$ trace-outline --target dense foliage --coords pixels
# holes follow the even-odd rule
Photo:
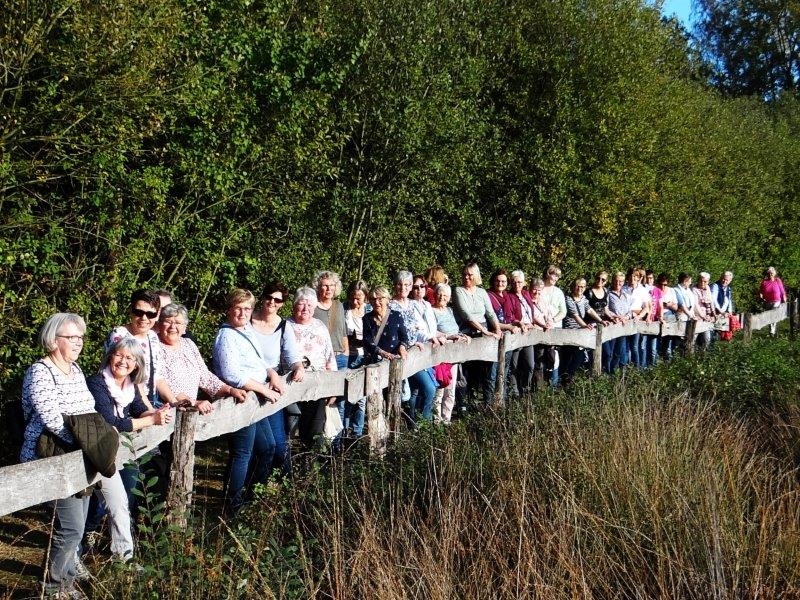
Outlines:
[[[91,327],[83,365],[94,367],[102,334],[120,320],[128,293],[140,286],[169,287],[192,309],[193,329],[206,349],[222,295],[235,283],[256,289],[277,276],[291,287],[307,281],[315,268],[334,268],[348,281],[358,276],[382,283],[393,269],[443,263],[452,273],[464,259],[477,258],[482,267],[519,267],[534,273],[553,260],[564,266],[565,276],[640,263],[667,272],[734,269],[737,300],[745,308],[762,267],[773,262],[791,283],[800,267],[798,213],[792,209],[798,184],[797,107],[791,98],[768,108],[760,101],[724,99],[704,84],[681,31],[640,0],[389,0],[217,1],[137,0],[111,5],[83,0],[0,0],[0,383],[14,392],[24,369],[39,353],[33,341],[38,326],[55,309],[85,314]]]

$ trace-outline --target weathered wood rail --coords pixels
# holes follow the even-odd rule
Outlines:
[[[533,330],[523,334],[505,334],[504,339],[476,338],[470,343],[451,343],[436,347],[411,350],[405,360],[387,361],[359,369],[340,372],[309,372],[301,383],[287,382],[285,394],[274,404],[261,404],[252,392],[242,404],[229,397],[215,402],[215,410],[207,416],[185,411],[170,425],[151,427],[141,432],[123,435],[117,458],[118,467],[133,458],[139,458],[175,434],[174,443],[180,450],[174,453],[172,472],[173,485],[169,493],[169,502],[173,509],[180,509],[190,501],[192,490],[191,470],[195,442],[205,441],[237,430],[296,402],[311,401],[324,397],[345,396],[352,400],[367,397],[367,420],[371,447],[379,455],[385,450],[390,432],[398,430],[400,393],[398,382],[417,371],[443,362],[458,363],[475,360],[495,361],[508,351],[532,345],[576,346],[595,349],[599,358],[603,342],[637,333],[685,338],[689,329],[687,346],[691,352],[694,335],[713,329],[712,323],[699,322],[682,323],[632,323],[599,328],[595,330]],[[88,473],[81,452],[77,451],[61,456],[0,468],[0,516],[48,501],[69,496],[85,488],[98,478]],[[742,317],[745,341],[749,340],[752,332],[789,318],[791,336],[797,330],[798,300],[775,309]],[[383,390],[389,388],[388,403],[384,402]],[[599,360],[595,360],[594,371],[599,374]]]

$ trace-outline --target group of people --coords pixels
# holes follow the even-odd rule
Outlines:
[[[226,297],[226,317],[213,342],[213,368],[209,370],[188,331],[189,317],[186,307],[174,302],[166,290],[137,290],[130,298],[128,323],[110,331],[99,371],[86,379],[78,363],[87,327],[80,315],[59,312],[48,319],[39,335],[46,356],[29,367],[24,379],[22,401],[26,425],[21,461],[35,460],[38,439],[46,430],[66,443],[75,442],[64,417],[96,411],[121,433],[171,423],[172,407],[208,413],[217,397],[231,397],[241,403],[251,391],[264,403],[279,401],[288,381],[302,382],[307,370],[341,370],[403,357],[415,346],[470,342],[474,337],[557,328],[578,329],[637,321],[724,320],[734,313],[730,271],[712,283],[709,273],[700,272],[696,286],[689,275],[681,272],[673,288],[667,275],[635,268],[625,272],[596,272],[591,288],[581,276],[571,282],[567,295],[558,286],[562,271],[554,264],[529,282],[521,270],[496,269],[485,289],[477,263],[467,263],[461,271],[461,285],[452,289],[443,268],[436,265],[417,275],[402,270],[394,276],[391,288],[355,280],[348,288],[345,302],[341,302],[342,282],[334,271],[319,271],[308,285],[295,290],[289,319],[279,313],[291,296],[283,283],[268,284],[259,297],[245,289],[235,289]],[[521,396],[536,386],[554,386],[569,382],[588,360],[588,349],[532,345],[507,353],[505,373],[498,373],[498,363],[479,361],[423,369],[409,377],[405,411],[410,424],[420,420],[449,424],[458,400],[475,392],[486,405],[492,402],[498,378],[505,377],[509,396]],[[334,406],[346,431],[357,437],[364,433],[365,397],[352,404],[334,396],[288,407],[228,435],[229,454],[224,484],[225,510],[235,514],[246,502],[254,484],[265,482],[272,473],[291,474],[290,437],[296,430],[302,443],[312,446],[325,427],[327,411]],[[79,597],[74,582],[87,575],[79,556],[83,533],[96,527],[105,509],[109,517],[112,553],[128,562],[134,554],[131,518],[137,508],[134,490],[141,478],[133,461],[111,477],[103,477],[101,487],[91,496],[65,498],[54,502],[56,522],[46,576],[46,590],[62,597]],[[610,373],[631,364],[642,369],[680,350],[679,338],[633,335],[609,341],[603,347],[603,371]],[[771,266],[759,291],[766,308],[787,301],[786,290]],[[713,342],[708,331],[697,341],[706,347]]]

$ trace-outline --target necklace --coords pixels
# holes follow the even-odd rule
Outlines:
[[[69,377],[72,375],[71,364],[65,361],[64,362],[67,366],[66,370],[61,364],[58,364],[62,361],[57,361],[52,355],[48,356],[48,357],[52,364],[60,371],[65,375]]]

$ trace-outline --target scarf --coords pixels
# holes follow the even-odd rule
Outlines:
[[[118,385],[109,368],[105,367],[102,372],[103,377],[110,395],[114,401],[114,408],[116,413],[119,418],[125,418],[124,410],[133,402],[135,394],[135,388],[131,382],[129,377],[125,377],[122,388]]]

